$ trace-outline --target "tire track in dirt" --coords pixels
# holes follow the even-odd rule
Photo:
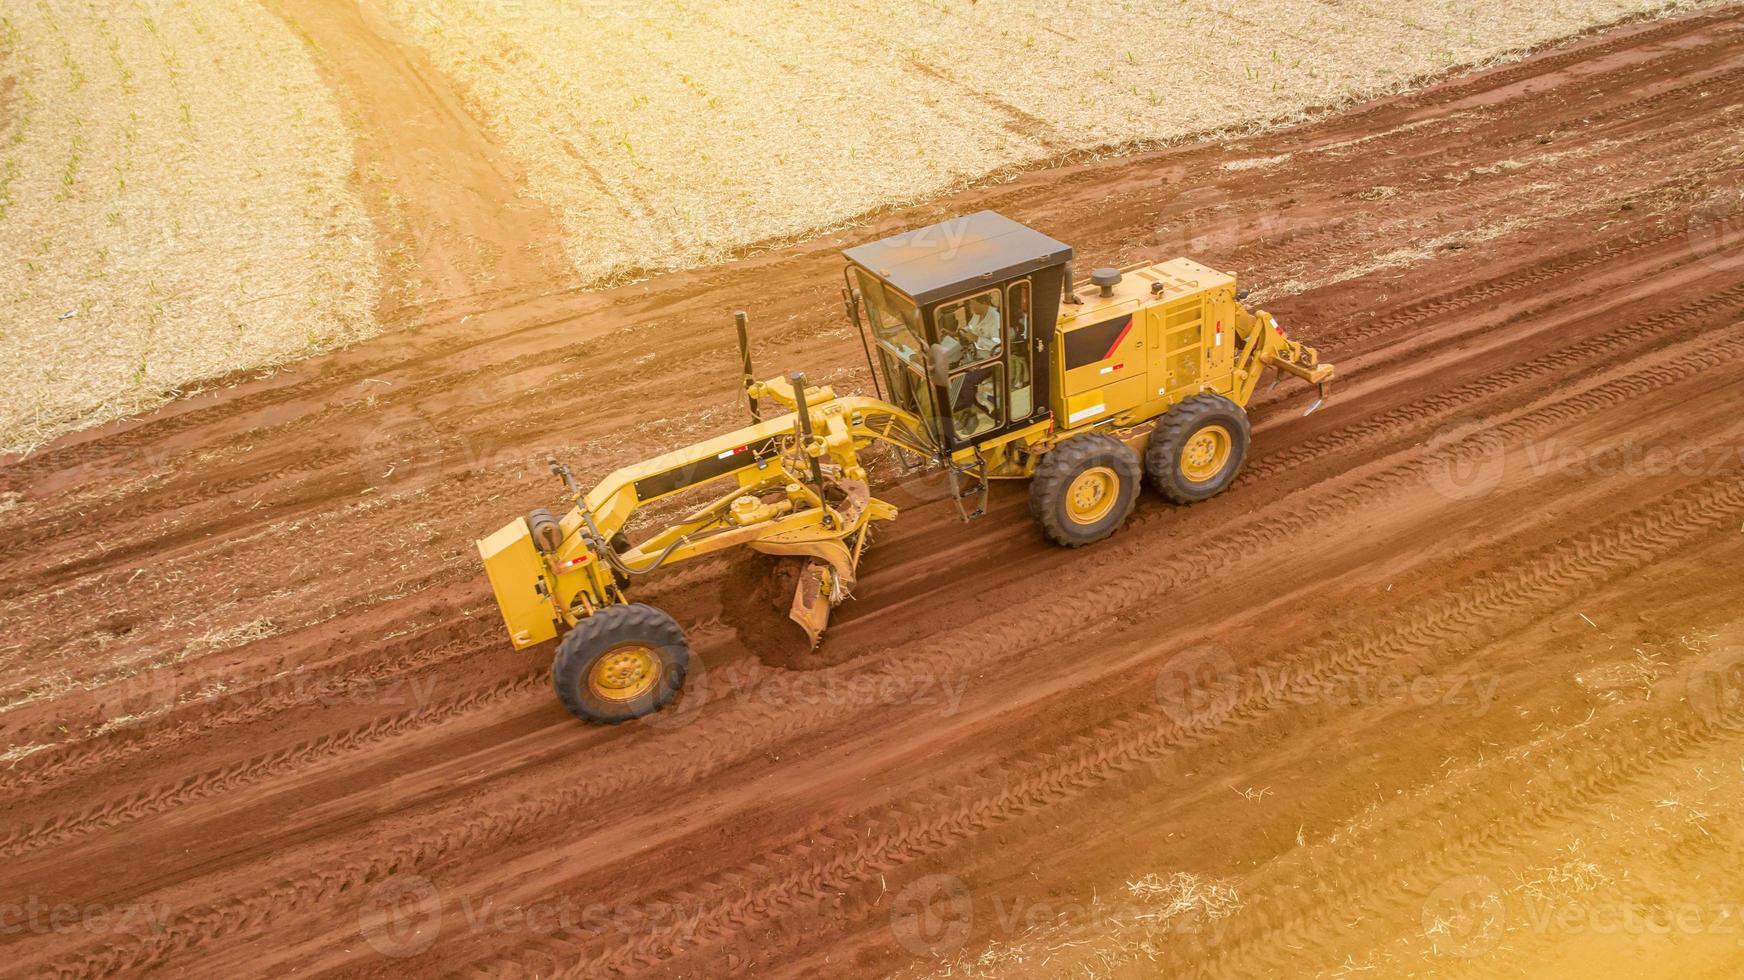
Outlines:
[[[1585,348],[1590,352],[1602,349],[1615,340],[1614,334],[1600,339],[1598,348],[1592,347]],[[1524,377],[1526,373],[1521,366],[1517,366],[1508,377],[1519,376]],[[1298,463],[1302,461],[1300,450],[1293,449],[1289,451],[1295,456],[1294,462]],[[1320,452],[1307,453],[1307,458],[1315,458],[1319,456]],[[1261,461],[1258,468],[1262,469],[1267,465],[1267,461]],[[1633,251],[1633,248],[1621,250],[1619,252]],[[1333,448],[1325,451],[1336,451],[1336,443]],[[1584,268],[1584,265],[1577,264],[1576,268]]]
[[[476,819],[435,839],[396,849],[392,857],[380,857],[364,865],[353,866],[338,877],[327,875],[280,886],[266,896],[241,907],[231,906],[193,920],[201,924],[191,933],[170,929],[165,939],[178,942],[174,937],[199,935],[208,940],[252,924],[257,925],[274,916],[318,902],[340,890],[348,892],[361,885],[375,883],[391,875],[433,865],[448,854],[486,853],[504,845],[504,833],[524,832],[528,824],[549,820],[574,811],[604,794],[569,787],[553,797],[521,803],[509,814]],[[1650,515],[1670,510],[1671,516],[1648,520],[1654,530],[1644,538],[1659,547],[1680,538],[1666,528],[1689,534],[1693,528],[1710,526],[1715,519],[1713,507],[1691,507],[1683,504],[1689,493],[1669,497],[1663,506],[1652,509]],[[1533,590],[1520,583],[1540,565],[1550,561],[1560,575],[1571,563],[1562,556],[1568,554],[1585,555],[1588,535],[1552,552],[1552,557],[1504,574],[1506,584],[1492,591],[1487,603],[1513,603],[1540,596],[1543,586]],[[1373,644],[1366,643],[1357,648],[1341,640],[1334,643],[1320,669],[1302,674],[1313,677],[1379,663],[1374,653],[1352,654],[1353,648],[1372,652]],[[1026,625],[982,647],[986,657],[1010,657],[1022,644],[1015,642],[1018,635],[1028,636],[1030,644],[1046,642],[1039,629]],[[1429,626],[1418,626],[1412,637],[1459,618],[1459,610],[1469,602],[1455,601],[1452,612],[1432,611]],[[1732,491],[1721,499],[1725,507],[1744,506],[1744,489],[1721,481],[1709,481]],[[1605,553],[1613,563],[1642,552],[1640,546],[1618,546]],[[1395,469],[1393,484],[1398,476],[1415,477],[1417,466],[1406,464]],[[1073,617],[1074,623],[1054,625],[1059,634],[1081,629],[1083,624]],[[1605,540],[1632,541],[1643,536],[1639,531],[1630,535],[1610,534]],[[1566,410],[1544,416],[1544,420],[1567,420]],[[131,963],[130,969],[156,962],[155,958]],[[1270,525],[1254,532],[1268,536],[1277,530]],[[1311,523],[1326,519],[1323,514],[1300,519]],[[719,732],[708,732],[712,744],[719,745]],[[1135,607],[1147,603],[1142,595],[1132,602]],[[1091,618],[1106,618],[1108,612],[1100,611]],[[785,734],[793,731],[790,718]],[[1354,509],[1355,501],[1344,506]],[[1212,554],[1201,560],[1215,559]]]
[[[1285,891],[1266,895],[1271,904],[1244,909],[1244,920],[1253,924],[1246,934],[1227,935],[1214,954],[1197,962],[1176,964],[1180,976],[1268,975],[1267,971],[1300,966],[1300,958],[1280,956],[1280,950],[1312,950],[1315,936],[1347,931],[1357,910],[1383,923],[1411,922],[1423,896],[1397,888],[1396,882],[1445,881],[1478,856],[1497,857],[1534,831],[1588,809],[1632,786],[1659,776],[1674,763],[1744,735],[1735,718],[1717,723],[1690,715],[1664,724],[1645,724],[1648,719],[1666,720],[1653,712],[1637,711],[1596,729],[1583,725],[1546,734],[1500,762],[1481,764],[1457,775],[1440,777],[1420,804],[1419,814],[1350,840],[1337,850],[1347,854],[1410,854],[1405,860],[1386,862],[1386,876],[1337,874],[1338,857],[1324,857],[1325,866],[1311,876],[1324,887],[1311,896]],[[1400,847],[1403,841],[1434,841],[1430,846]]]
[[[1721,312],[1727,320],[1744,309],[1744,284],[1610,332],[1576,348],[1564,349],[1384,413],[1267,456],[1243,475],[1244,480],[1266,479],[1321,458],[1356,455],[1355,450],[1383,436],[1410,431],[1491,396],[1522,390],[1534,378],[1568,365],[1602,366],[1601,355],[1615,354],[1633,361],[1641,357],[1632,342],[1677,328],[1678,335],[1688,334],[1695,317]],[[263,779],[324,760],[329,755],[354,749],[478,708],[495,705],[510,686],[523,690],[535,673],[492,687],[497,697],[464,696],[431,708],[378,722],[274,753],[271,766],[256,758],[211,775],[145,792],[0,839],[0,857],[71,838],[73,826],[86,833],[202,798],[223,788],[247,784],[237,778],[244,772]],[[1664,364],[1608,381],[1548,408],[1494,427],[1491,437],[1543,431],[1543,422],[1562,424],[1725,363],[1744,352],[1744,339],[1730,338],[1715,343],[1699,333],[1682,341],[1694,349]],[[372,676],[405,673],[425,663],[450,659],[444,652],[424,653],[421,635],[407,641],[414,653],[391,661],[374,661]],[[259,704],[221,719],[206,719],[202,729],[257,719],[267,714],[309,704],[312,695]],[[1135,515],[1135,529],[1165,519],[1161,511]],[[113,756],[93,753],[82,767],[115,761]],[[747,756],[751,747],[723,754],[721,764]],[[1217,535],[1208,531],[1195,537],[1216,541]],[[758,728],[768,734],[763,719]]]
[[[510,695],[537,689],[543,671],[535,671],[475,692],[330,735],[97,806],[0,837],[0,859],[55,844],[324,762],[327,758],[500,703]],[[1244,479],[1266,479],[1311,461],[1352,452],[1378,435],[1409,429],[1486,397],[1521,389],[1532,377],[1572,363],[1592,364],[1599,354],[1628,351],[1627,342],[1677,326],[1686,327],[1693,314],[1732,309],[1744,311],[1743,283],[1732,290],[1614,331],[1573,350],[1564,350],[1366,420],[1268,456],[1244,475]],[[1507,436],[1543,431],[1545,422],[1563,424],[1731,361],[1744,352],[1744,337],[1713,343],[1699,335],[1684,342],[1695,349],[1664,364],[1608,381],[1548,408],[1495,427],[1488,435]],[[218,717],[204,718],[195,732],[241,723],[313,703],[318,695],[307,693],[297,697],[282,697]],[[424,664],[452,660],[447,647],[424,653],[421,635],[407,641],[414,653],[391,661],[370,659],[372,676],[406,673]],[[677,781],[694,780],[751,755],[758,746],[741,742],[705,766],[685,770]],[[753,731],[762,735],[765,745],[799,733],[797,728],[771,733],[767,719],[759,719]],[[78,760],[79,769],[116,762],[119,754],[93,751]],[[1141,527],[1162,517],[1157,513],[1135,516],[1133,524]],[[50,777],[39,770],[25,774],[22,783]],[[618,784],[600,795],[627,792],[634,784]],[[168,737],[175,739],[189,737],[185,725]],[[1202,538],[1216,541],[1217,535],[1207,531]],[[457,657],[476,648],[462,647]]]
[[[1522,567],[1481,576],[1448,599],[1407,615],[1404,623],[1353,642],[1336,636],[1311,646],[1302,659],[1310,665],[1284,685],[1237,684],[1246,693],[1214,722],[1176,726],[1154,708],[1132,711],[1071,740],[1069,747],[1032,766],[990,774],[964,790],[929,795],[927,800],[869,820],[864,814],[805,834],[805,841],[672,896],[679,907],[705,910],[698,919],[589,956],[562,972],[571,977],[617,975],[662,962],[682,939],[692,946],[729,941],[737,932],[809,904],[817,904],[993,826],[1061,803],[1114,776],[1157,761],[1166,753],[1200,739],[1227,736],[1338,674],[1368,669],[1484,628],[1503,615],[1519,616],[1580,587],[1644,564],[1744,511],[1744,489],[1732,478],[1715,478],[1539,554]],[[505,963],[477,964],[492,972]],[[743,883],[775,878],[746,889]]]

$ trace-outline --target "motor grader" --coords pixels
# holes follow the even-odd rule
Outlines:
[[[539,508],[477,543],[511,640],[520,649],[562,636],[551,671],[555,692],[574,715],[614,724],[659,710],[682,688],[691,657],[684,632],[668,614],[630,598],[639,579],[692,559],[742,547],[774,557],[798,573],[789,615],[816,645],[832,607],[850,597],[875,523],[895,519],[898,508],[874,495],[873,462],[940,474],[963,520],[983,514],[991,481],[1028,479],[1030,510],[1046,539],[1072,549],[1108,538],[1126,522],[1144,481],[1175,505],[1202,501],[1227,488],[1243,464],[1251,436],[1246,405],[1267,370],[1320,386],[1310,413],[1324,403],[1333,370],[1266,313],[1246,310],[1233,277],[1185,258],[1121,269],[1096,269],[1086,282],[1074,281],[1072,248],[989,210],[845,250],[843,302],[870,361],[875,398],[806,385],[802,374],[755,379],[745,314],[736,317],[750,425],[617,471],[584,492],[566,465],[548,459],[572,501],[561,516]],[[659,517],[633,544],[624,531],[638,514]]]

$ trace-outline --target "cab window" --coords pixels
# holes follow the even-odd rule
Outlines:
[[[997,428],[1004,422],[1005,369],[1002,364],[993,362],[972,366],[952,376],[950,390],[952,428],[959,438],[970,438]]]
[[[958,439],[968,439],[997,429],[1004,424],[1007,395],[1006,369],[1003,361],[1006,334],[1001,289],[995,288],[935,307],[934,318],[940,344],[945,348],[951,376],[948,392],[948,407],[953,429]]]
[[[951,369],[1001,358],[1004,347],[1001,298],[999,289],[992,289],[938,307],[935,311],[935,320],[940,341],[947,351]]]
[[[924,363],[925,344],[921,337],[919,313],[913,302],[885,286],[883,282],[862,269],[856,269],[863,303],[877,341],[905,361],[919,365]]]

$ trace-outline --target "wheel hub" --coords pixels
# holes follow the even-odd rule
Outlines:
[[[612,701],[627,701],[639,697],[652,688],[660,673],[660,662],[654,650],[640,645],[628,645],[606,652],[595,663],[588,676],[588,686],[595,696]]]
[[[1094,467],[1078,475],[1067,490],[1067,508],[1073,521],[1080,524],[1093,523],[1103,518],[1113,507],[1117,498],[1118,478],[1114,471],[1107,467]]]
[[[1215,478],[1230,458],[1232,439],[1227,429],[1220,425],[1208,425],[1196,432],[1186,441],[1181,454],[1181,471],[1188,480],[1196,483],[1205,482]]]

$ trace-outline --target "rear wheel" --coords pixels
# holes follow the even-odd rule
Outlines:
[[[1118,439],[1100,432],[1070,437],[1045,455],[1033,477],[1030,490],[1030,510],[1050,540],[1065,547],[1077,547],[1099,541],[1113,534],[1124,523],[1133,508],[1141,478],[1140,466],[1136,454]]]
[[[571,712],[587,721],[614,724],[652,713],[670,702],[682,685],[689,666],[689,646],[679,625],[667,614],[643,603],[610,606],[579,622],[561,641],[552,669],[553,686],[560,700]]]
[[[1214,496],[1233,482],[1243,464],[1250,439],[1250,425],[1246,413],[1229,398],[1212,394],[1201,394],[1187,398],[1164,415],[1155,428],[1145,458],[1145,471],[1155,489],[1175,504],[1189,504]]]

